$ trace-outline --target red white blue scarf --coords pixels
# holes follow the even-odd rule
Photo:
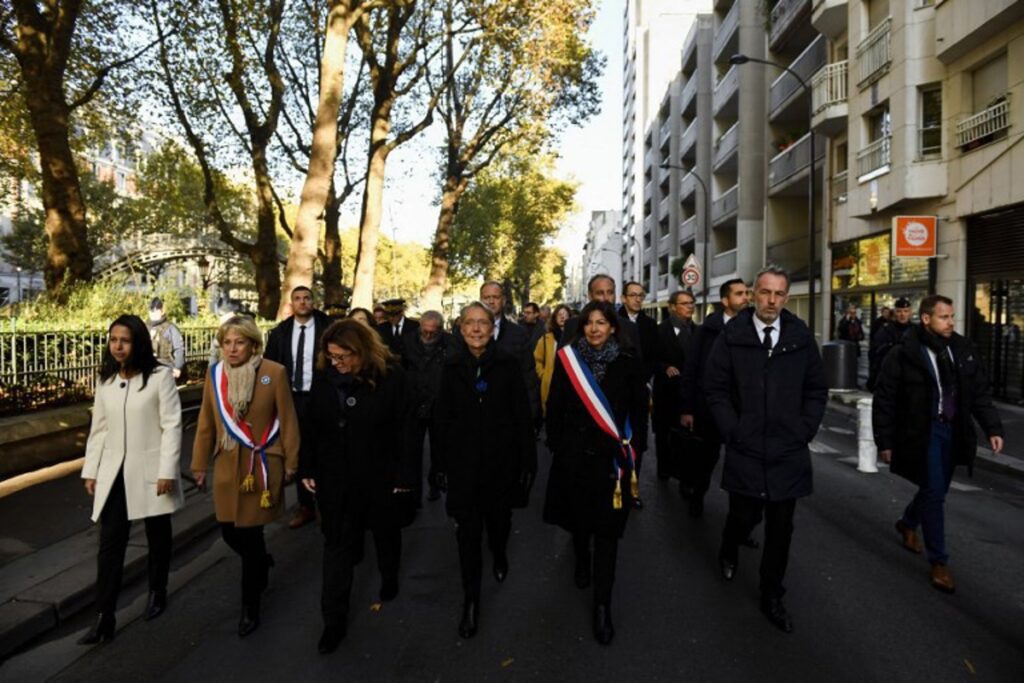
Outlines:
[[[273,507],[269,487],[268,464],[266,449],[276,441],[280,432],[280,422],[276,415],[266,428],[259,442],[255,441],[251,425],[243,419],[236,419],[234,410],[228,400],[228,378],[221,361],[215,364],[212,369],[213,387],[216,405],[226,432],[242,446],[250,449],[248,472],[241,485],[241,492],[251,492],[255,490],[255,477],[254,473],[257,452],[259,456],[260,470],[262,477],[262,491],[260,507],[265,508]]]
[[[616,476],[616,483],[613,498],[613,507],[619,510],[622,506],[622,496],[621,483],[625,469],[630,470],[631,484],[631,494],[635,499],[639,494],[635,462],[637,457],[631,444],[632,430],[630,421],[627,415],[622,429],[617,425],[610,403],[586,363],[572,346],[568,345],[558,351],[558,355],[569,379],[582,403],[600,429],[614,439],[620,445],[621,455],[613,460]]]

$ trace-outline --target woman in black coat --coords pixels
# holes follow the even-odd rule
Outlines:
[[[497,349],[493,337],[494,315],[480,303],[473,303],[463,309],[459,323],[465,350],[448,358],[443,369],[435,416],[441,444],[437,467],[447,476],[448,488],[446,507],[448,514],[456,520],[464,602],[459,632],[463,638],[471,638],[477,632],[482,571],[482,537],[485,526],[493,559],[493,575],[498,582],[504,581],[508,571],[506,546],[511,531],[511,507],[523,507],[536,470],[536,451],[531,409],[520,360]]]
[[[610,601],[615,569],[618,539],[622,537],[628,513],[636,493],[633,487],[633,465],[624,453],[620,442],[601,429],[590,414],[572,385],[561,355],[553,377],[546,410],[548,445],[553,455],[544,509],[544,521],[563,527],[572,534],[576,556],[575,583],[580,588],[589,587],[593,573],[594,593],[594,635],[601,644],[609,644],[614,634],[610,613]],[[581,331],[571,345],[596,379],[609,404],[619,432],[624,435],[627,418],[632,428],[632,447],[638,453],[646,447],[648,397],[642,365],[626,348],[628,344],[612,305],[600,302],[591,302],[580,312]],[[593,541],[593,567],[591,571],[591,537]]]
[[[303,485],[317,496],[324,538],[323,583],[321,606],[325,627],[318,646],[321,653],[333,652],[345,635],[354,565],[361,559],[363,538],[368,528],[373,534],[382,581],[379,599],[389,601],[397,597],[401,544],[401,529],[415,503],[411,493],[419,479],[417,452],[413,443],[416,409],[402,371],[376,333],[367,326],[355,320],[343,320],[333,323],[322,335],[318,369],[312,382],[309,414],[303,436],[300,467]]]

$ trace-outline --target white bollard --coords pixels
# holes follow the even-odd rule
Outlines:
[[[858,412],[858,471],[866,473],[877,473],[877,449],[873,439],[872,416],[872,405],[874,400],[870,397],[857,400]]]

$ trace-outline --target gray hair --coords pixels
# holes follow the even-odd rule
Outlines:
[[[756,288],[758,280],[764,275],[778,276],[784,278],[786,282],[786,291],[789,291],[791,280],[789,273],[783,268],[775,264],[768,264],[757,273],[754,279],[754,285]]]
[[[475,308],[483,310],[491,324],[494,325],[495,321],[494,315],[489,308],[479,301],[473,301],[462,308],[460,312],[460,322],[464,319],[467,312]]]
[[[429,320],[433,320],[440,326],[443,328],[444,324],[444,320],[442,314],[435,310],[429,310],[420,315],[420,323],[425,322]]]

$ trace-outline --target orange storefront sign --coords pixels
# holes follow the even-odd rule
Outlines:
[[[936,216],[896,216],[893,220],[892,237],[893,257],[931,257],[936,255],[936,236],[937,220]]]

